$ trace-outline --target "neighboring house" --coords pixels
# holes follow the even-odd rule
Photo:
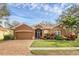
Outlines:
[[[32,27],[25,24],[21,24],[12,28],[14,31],[15,39],[23,39],[21,40],[26,39],[26,40],[31,39],[39,39],[44,37],[45,33],[49,33],[47,32],[51,33],[56,32],[63,34],[66,34],[65,31],[64,27],[61,25],[50,25],[42,24],[38,24],[34,26],[32,26]]]
[[[4,35],[7,31],[8,33],[8,30],[2,27],[0,27],[0,40],[3,40],[4,39]]]
[[[6,30],[4,28],[0,27],[0,40],[4,39],[4,33]]]

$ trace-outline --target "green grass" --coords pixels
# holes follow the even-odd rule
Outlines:
[[[79,39],[77,39],[73,41],[61,40],[34,40],[34,41],[31,46],[32,47],[79,47]]]
[[[79,55],[79,50],[33,50],[30,52],[34,55]]]
[[[31,46],[32,47],[79,47],[79,38],[73,41],[61,40],[41,40],[43,39],[39,40],[34,40]],[[34,55],[79,55],[79,49],[74,49],[76,50],[31,50],[31,53]]]

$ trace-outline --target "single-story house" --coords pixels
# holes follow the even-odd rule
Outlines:
[[[25,40],[32,39],[39,39],[44,37],[44,34],[50,32],[48,33],[59,32],[62,34],[66,34],[64,29],[62,25],[50,25],[42,24],[38,24],[34,26],[31,27],[31,26],[25,24],[21,24],[19,25],[18,25],[12,28],[14,32],[15,38],[16,39],[22,39],[20,40],[27,39]]]

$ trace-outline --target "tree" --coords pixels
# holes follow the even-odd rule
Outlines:
[[[65,17],[62,21],[61,19],[61,23],[67,28],[68,28],[69,31],[72,32],[74,27],[77,23],[77,20],[75,16],[71,15],[69,15],[65,16]]]
[[[10,15],[9,11],[7,7],[7,4],[3,3],[1,3],[0,6],[0,16],[1,18],[5,16],[9,16]]]
[[[77,32],[79,24],[79,17],[78,19],[77,15],[73,15],[79,10],[76,9],[79,9],[79,5],[73,5],[73,6],[64,11],[63,11],[62,15],[59,16],[58,21],[59,24],[63,24],[66,28],[67,31],[68,29],[67,33],[68,31],[72,32],[75,27],[76,31],[74,32]]]
[[[10,25],[12,26],[16,26],[20,24],[21,23],[15,20],[13,21],[12,21]]]

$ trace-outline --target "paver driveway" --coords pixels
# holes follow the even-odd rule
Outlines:
[[[0,42],[0,55],[31,55],[30,50],[29,52],[29,47],[31,44],[33,40],[7,40],[9,41]]]

